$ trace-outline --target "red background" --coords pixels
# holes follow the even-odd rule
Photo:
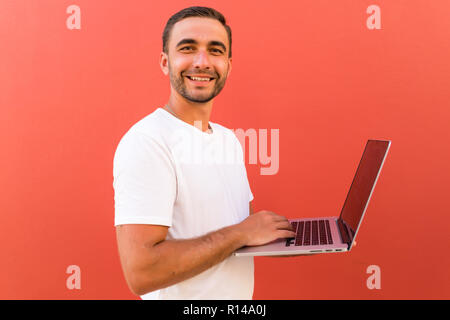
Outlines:
[[[169,81],[158,66],[162,32],[168,17],[190,5],[207,5],[225,14],[233,31],[233,69],[223,91],[215,100],[211,121],[222,124],[231,129],[280,129],[280,167],[277,175],[265,176],[260,174],[261,163],[247,165],[249,180],[255,197],[254,210],[270,210],[291,218],[339,215],[367,138],[392,139],[392,145],[357,239],[358,244],[350,253],[288,258],[256,258],[255,299],[439,299],[450,299],[448,189],[450,174],[449,130],[450,102],[450,2],[445,0],[349,1],[169,1],[1,0],[0,5],[0,220],[0,299],[135,299],[126,286],[118,256],[113,222],[114,212],[112,167],[114,153],[120,139],[131,125],[168,101]],[[66,8],[73,3],[81,8],[81,30],[68,30]],[[81,267],[81,290],[68,290],[66,268],[73,264]],[[366,7],[377,4],[381,10],[381,30],[368,30]],[[381,290],[369,290],[366,285],[369,265],[378,265],[381,270]]]

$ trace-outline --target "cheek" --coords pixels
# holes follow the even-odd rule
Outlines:
[[[189,59],[185,58],[178,58],[171,64],[172,70],[172,71],[175,75],[180,76],[180,74],[188,70],[189,70],[191,63]]]
[[[228,63],[226,62],[221,61],[221,62],[216,64],[216,71],[222,75],[222,77],[227,75],[228,69]]]

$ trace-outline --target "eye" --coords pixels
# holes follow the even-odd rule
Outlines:
[[[192,47],[191,46],[187,46],[180,49],[181,50],[188,49],[192,49]]]
[[[217,53],[222,54],[223,53],[222,50],[214,48],[211,50]]]

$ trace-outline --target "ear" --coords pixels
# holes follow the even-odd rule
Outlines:
[[[230,58],[228,59],[229,65],[229,70],[228,68],[227,78],[231,72],[232,66],[232,58]]]
[[[167,54],[162,51],[160,55],[160,65],[161,69],[165,75],[168,75],[169,73],[168,61],[168,57]]]

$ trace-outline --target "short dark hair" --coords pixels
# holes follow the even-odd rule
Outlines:
[[[229,45],[229,53],[228,57],[231,58],[232,54],[231,46],[232,42],[232,34],[231,29],[226,23],[226,19],[221,13],[216,10],[212,8],[196,6],[186,8],[176,13],[172,16],[168,20],[164,29],[162,37],[163,45],[163,52],[168,54],[168,44],[171,31],[174,25],[181,20],[190,17],[203,17],[212,18],[218,20],[223,25],[226,30],[228,35]]]

